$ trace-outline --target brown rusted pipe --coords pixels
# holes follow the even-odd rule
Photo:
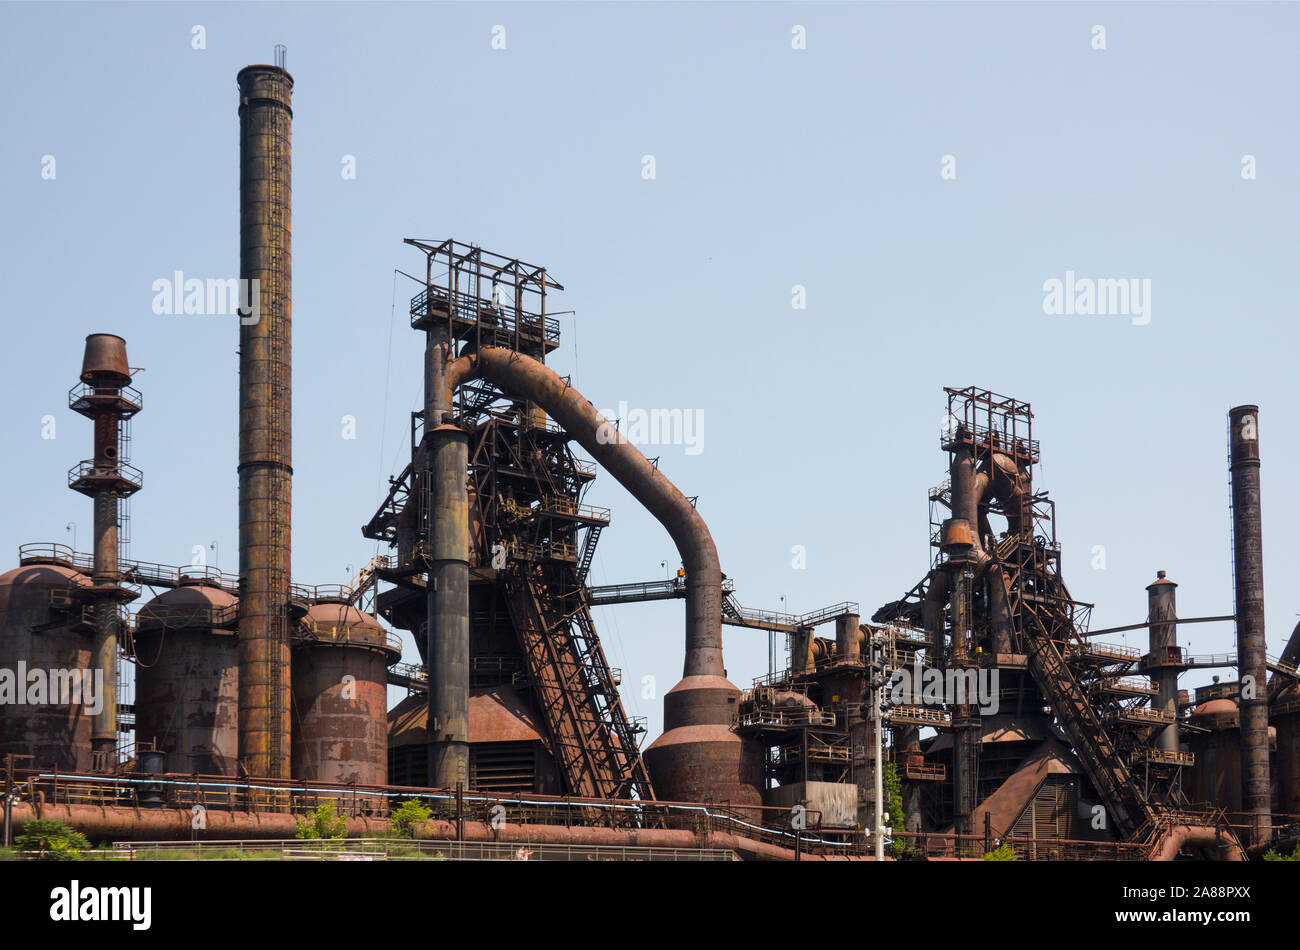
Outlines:
[[[666,829],[625,829],[537,824],[502,824],[495,828],[487,822],[467,821],[463,823],[463,840],[627,847],[710,848],[732,850],[747,860],[794,861],[794,849],[727,833]],[[144,812],[122,806],[46,805],[41,809],[41,817],[63,821],[95,841],[193,841],[192,814],[188,809],[161,809]],[[233,812],[211,809],[206,811],[206,838],[213,840],[293,839],[297,832],[296,818],[293,814]],[[381,818],[348,817],[346,821],[348,837],[375,837],[392,832],[388,821]],[[415,837],[422,840],[456,840],[458,832],[456,821],[431,820],[415,824]],[[30,803],[15,804],[12,818],[16,828],[38,816]],[[803,853],[800,860],[869,860],[861,855],[824,855]]]
[[[1214,849],[1227,861],[1245,861],[1245,855],[1234,837],[1230,834],[1220,835],[1219,830],[1212,826],[1179,825],[1171,827],[1151,854],[1150,861],[1172,861],[1176,859],[1182,847],[1188,845]]]
[[[445,397],[450,406],[450,394],[456,386],[479,376],[499,385],[504,391],[542,407],[577,442],[664,525],[674,541],[686,570],[686,650],[683,676],[725,676],[721,632],[721,573],[716,547],[705,522],[688,499],[633,446],[586,398],[543,364],[508,348],[486,347],[455,360],[447,368]]]

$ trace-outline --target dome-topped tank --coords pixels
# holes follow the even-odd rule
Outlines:
[[[1277,740],[1276,752],[1278,803],[1278,812],[1285,814],[1300,814],[1300,684],[1292,684],[1279,693],[1270,710],[1270,719],[1275,723]]]
[[[1188,749],[1195,757],[1188,796],[1195,803],[1210,803],[1233,813],[1241,811],[1241,763],[1239,709],[1235,701],[1222,694],[1209,693],[1216,696],[1198,704],[1189,716],[1189,724],[1210,730],[1208,733],[1192,732],[1188,738]],[[1219,684],[1225,694],[1236,684]]]
[[[136,673],[137,742],[153,742],[164,755],[165,772],[236,775],[238,754],[238,712],[237,597],[208,580],[184,578],[180,586],[163,592],[139,609],[135,639]]]
[[[24,559],[23,565],[0,576],[0,755],[9,753],[34,757],[18,762],[19,767],[89,772],[91,764],[91,711],[86,708],[84,686],[80,703],[68,701],[78,697],[50,690],[51,676],[79,671],[90,671],[90,625],[82,619],[82,604],[75,596],[76,590],[89,586],[89,579],[58,557]],[[43,697],[31,690],[38,678],[46,681]]]
[[[401,657],[400,641],[383,629],[374,617],[342,602],[319,602],[310,607],[298,626],[293,645],[291,670],[293,689],[292,768],[295,777],[309,780],[366,785],[387,784],[387,668]]]

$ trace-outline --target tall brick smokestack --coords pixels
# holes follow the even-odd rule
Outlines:
[[[1263,585],[1258,406],[1244,405],[1229,410],[1230,467],[1239,676],[1243,685],[1239,704],[1242,748],[1243,806],[1250,816],[1252,844],[1263,844],[1271,837],[1271,803],[1269,764],[1266,647]]]
[[[282,66],[250,65],[239,72],[240,162],[240,275],[246,306],[240,318],[239,546],[241,603],[239,626],[239,752],[246,774],[262,777],[287,777],[290,772],[290,703],[289,600],[291,553],[291,178],[290,143],[292,78]]]

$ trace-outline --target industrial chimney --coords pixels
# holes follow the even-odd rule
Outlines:
[[[1258,406],[1244,405],[1229,410],[1230,470],[1239,675],[1241,680],[1240,717],[1242,752],[1243,807],[1250,815],[1252,844],[1265,844],[1272,835],[1268,737],[1267,671],[1263,585],[1261,508],[1258,438]]]
[[[276,65],[251,65],[238,72],[240,132],[240,287],[244,290],[240,318],[239,545],[241,606],[239,624],[239,752],[246,774],[262,777],[288,777],[290,770],[290,667],[289,631],[291,463],[291,185],[290,144],[292,78],[284,68],[280,46]]]
[[[123,585],[118,563],[120,517],[119,502],[141,488],[141,473],[127,463],[126,422],[142,408],[139,393],[128,385],[131,377],[123,338],[103,333],[87,335],[79,386],[70,391],[69,407],[94,422],[94,458],[80,462],[69,474],[69,487],[92,498],[94,540],[92,586],[83,594],[92,611],[93,631],[91,662],[93,673],[102,676],[103,703],[92,721],[92,768],[97,771],[111,769],[117,744],[117,706],[116,675],[120,605],[137,597],[135,591]]]
[[[1147,668],[1158,691],[1151,703],[1152,709],[1167,717],[1168,724],[1156,731],[1155,744],[1160,751],[1174,754],[1179,751],[1179,731],[1177,721],[1178,675],[1185,667],[1177,641],[1177,627],[1175,623],[1157,621],[1173,621],[1177,619],[1176,598],[1177,584],[1167,578],[1165,571],[1159,570],[1155,581],[1147,586],[1149,633]]]

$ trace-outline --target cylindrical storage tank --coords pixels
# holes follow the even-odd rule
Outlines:
[[[861,633],[860,628],[860,617],[856,614],[847,614],[836,618],[836,629],[837,657],[842,660],[846,660],[856,662],[860,656]]]
[[[90,621],[82,621],[82,604],[74,592],[88,588],[90,580],[62,561],[52,559],[25,559],[22,566],[0,576],[0,753],[34,757],[16,762],[17,767],[85,771],[91,768],[91,712],[85,702],[103,698],[92,678],[90,684],[95,695],[87,697],[83,684],[81,702],[50,702],[60,690],[49,690],[52,672],[63,683],[63,675],[78,671],[89,672],[91,657]],[[31,692],[33,671],[40,671],[47,685],[44,697]],[[65,694],[68,700],[79,697]]]
[[[238,597],[213,584],[185,578],[181,586],[164,592],[139,609],[135,639],[136,670],[136,744],[151,742],[164,756],[163,772],[237,775],[238,747],[238,686],[239,664],[236,630]]]
[[[1241,786],[1241,742],[1238,705],[1231,698],[1216,698],[1199,704],[1188,719],[1191,725],[1209,729],[1208,733],[1193,732],[1188,739],[1188,750],[1195,756],[1189,797],[1194,804],[1207,803],[1220,807],[1231,814],[1241,812],[1242,803]]]
[[[293,716],[292,751],[293,774],[296,778],[327,782],[379,785],[387,784],[387,668],[401,657],[400,643],[387,633],[374,617],[342,602],[323,602],[312,605],[298,626],[292,649]]]
[[[644,753],[657,798],[664,801],[729,803],[734,806],[762,805],[762,748],[754,741],[742,738],[722,722],[730,722],[741,691],[722,676],[692,675],[685,678],[664,695],[664,732]]]
[[[1271,717],[1276,728],[1277,747],[1276,752],[1278,802],[1278,811],[1292,820],[1300,820],[1300,684],[1293,684],[1281,692],[1272,706]]]

